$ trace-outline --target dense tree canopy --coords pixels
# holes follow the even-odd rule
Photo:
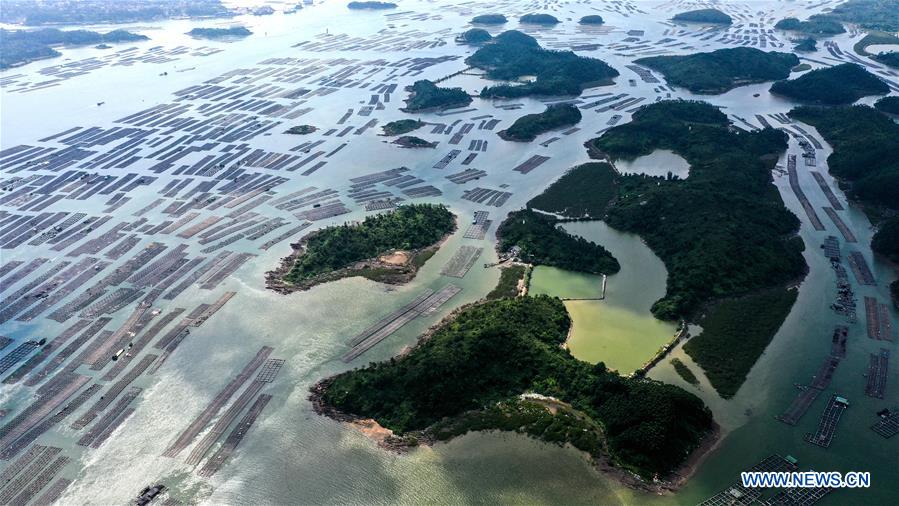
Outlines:
[[[885,256],[894,262],[899,263],[899,217],[895,217],[880,223],[878,229],[873,238],[871,246],[874,251]]]
[[[115,30],[105,34],[84,30],[77,30],[65,31],[52,28],[45,28],[36,30],[23,30],[11,31],[0,29],[0,68],[6,68],[40,58],[54,57],[61,55],[49,46],[54,45],[62,45],[73,46],[149,40],[146,36],[132,33],[124,30]]]
[[[657,473],[665,475],[676,469],[712,426],[711,413],[697,397],[676,387],[645,379],[626,379],[606,370],[602,364],[595,366],[574,359],[561,345],[567,337],[570,321],[562,301],[545,296],[500,299],[467,308],[404,356],[338,375],[323,394],[325,403],[342,411],[375,419],[384,426],[399,432],[422,430],[449,417],[457,417],[473,410],[490,410],[497,404],[527,391],[557,397],[602,424],[613,456],[617,462],[646,476]]]
[[[755,289],[779,286],[804,274],[806,267],[801,254],[803,243],[795,234],[800,222],[784,205],[772,181],[771,170],[787,146],[785,133],[771,129],[748,132],[730,129],[727,117],[713,106],[701,102],[661,101],[635,111],[632,122],[609,129],[602,137],[591,141],[594,148],[614,159],[632,159],[659,149],[670,149],[690,163],[690,177],[681,181],[641,175],[618,176],[618,197],[609,210],[606,221],[615,228],[639,234],[665,263],[669,274],[666,296],[654,304],[653,312],[658,318],[669,319],[689,315],[709,300],[741,294]]]
[[[549,105],[542,113],[530,114],[520,117],[507,129],[499,133],[503,139],[508,140],[526,142],[532,141],[539,135],[549,131],[576,124],[581,120],[582,116],[580,110],[572,104]]]
[[[899,126],[887,116],[870,107],[864,106],[835,108],[803,107],[794,109],[788,114],[793,118],[813,126],[835,150],[828,158],[828,166],[831,174],[850,184],[849,195],[866,203],[899,210]]]
[[[444,109],[463,106],[470,104],[472,99],[465,91],[460,88],[442,88],[437,86],[432,82],[428,80],[418,80],[409,89],[411,93],[410,97],[406,101],[406,106],[403,110],[407,112],[413,112],[434,109]]]
[[[519,20],[522,23],[532,24],[551,25],[559,24],[559,20],[553,16],[548,14],[538,13],[533,13],[531,14],[527,14],[520,17]]]
[[[479,95],[483,98],[509,98],[533,95],[579,95],[587,85],[611,82],[612,78],[618,76],[618,72],[601,60],[579,56],[570,51],[551,51],[541,48],[536,39],[519,31],[506,31],[497,36],[465,60],[467,64],[487,71],[486,77],[497,80],[512,81],[524,76],[536,76],[533,82],[517,85],[500,85],[484,88]]]
[[[595,162],[580,165],[571,169],[546,189],[543,193],[532,199],[527,203],[527,207],[564,216],[570,218],[590,218],[599,219],[603,217],[609,204],[614,198],[617,193],[616,173],[608,163]]]
[[[503,24],[507,22],[507,18],[501,14],[484,14],[482,15],[478,15],[472,18],[471,23],[474,24],[483,24],[488,25]]]
[[[811,34],[828,36],[846,32],[843,25],[837,20],[824,15],[814,15],[804,22],[796,18],[786,18],[779,21],[775,24],[775,28],[783,30],[796,31]]]
[[[771,93],[784,96],[802,102],[826,105],[841,105],[853,103],[860,98],[871,95],[888,94],[890,90],[886,83],[857,64],[847,63],[831,67],[816,69],[804,74],[793,80],[776,81],[770,88]]]
[[[328,227],[310,234],[305,240],[304,249],[285,278],[290,282],[301,281],[346,267],[358,261],[373,258],[394,250],[410,250],[423,248],[437,243],[441,238],[455,229],[455,220],[453,215],[445,206],[426,204],[402,205],[392,212],[368,216],[360,223]]]
[[[618,261],[603,247],[581,237],[569,234],[557,226],[557,220],[551,216],[525,209],[510,213],[508,217],[498,228],[499,250],[506,253],[516,246],[521,250],[520,257],[526,262],[556,267],[567,270],[596,274],[613,274],[621,270]]]
[[[790,69],[799,64],[799,59],[791,53],[769,52],[747,47],[738,47],[680,56],[658,56],[636,59],[635,63],[660,71],[671,84],[684,87],[695,93],[718,94],[742,85],[787,78],[790,74]]]
[[[689,22],[711,23],[718,24],[732,24],[733,20],[730,16],[716,9],[698,9],[677,14],[672,18],[674,21]]]

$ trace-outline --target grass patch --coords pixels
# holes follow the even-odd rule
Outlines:
[[[797,290],[776,288],[733,299],[724,300],[714,305],[700,322],[704,332],[686,342],[684,349],[703,370],[715,390],[724,398],[730,398],[736,394],[752,367],[768,345],[789,313],[798,294]]]

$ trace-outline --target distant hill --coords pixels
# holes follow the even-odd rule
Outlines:
[[[472,18],[471,23],[474,24],[481,24],[490,25],[503,24],[508,21],[505,15],[499,14],[485,14],[483,15],[479,15]]]
[[[837,20],[824,15],[813,15],[806,21],[801,21],[796,18],[786,18],[779,21],[774,25],[776,29],[786,30],[818,35],[834,35],[844,33],[845,29],[841,23]]]
[[[213,39],[221,39],[243,37],[252,35],[252,32],[248,29],[244,27],[232,27],[227,29],[217,28],[195,28],[186,34],[196,38]]]
[[[710,94],[722,93],[738,86],[787,78],[791,69],[800,63],[798,58],[790,53],[768,52],[746,47],[739,47],[681,56],[657,56],[638,59],[635,63],[657,70],[664,74],[669,83],[686,88],[695,93]]]
[[[45,28],[36,30],[24,30],[10,31],[0,29],[0,68],[6,68],[27,63],[34,60],[59,56],[61,54],[50,46],[78,46],[149,40],[146,36],[132,33],[124,30],[116,30],[103,34],[97,32],[82,30],[63,31],[51,28]]]
[[[466,59],[467,64],[487,71],[486,78],[504,81],[514,81],[523,76],[537,76],[533,82],[515,85],[503,84],[484,88],[479,95],[483,98],[508,98],[528,96],[579,95],[585,87],[611,83],[611,79],[619,75],[617,71],[601,60],[580,56],[570,51],[549,51],[542,48],[535,38],[515,30],[503,32]]]
[[[711,23],[720,24],[732,24],[733,20],[730,16],[716,9],[701,9],[697,10],[689,11],[677,14],[672,18],[674,21],[689,22]]]
[[[850,104],[865,96],[886,94],[890,91],[886,83],[857,64],[846,63],[832,67],[813,70],[793,80],[776,81],[770,88],[771,93],[794,99],[798,101],[814,104],[829,105],[839,105]]]
[[[527,14],[520,17],[519,20],[522,23],[530,24],[553,25],[558,24],[560,21],[555,17],[551,15],[547,14]]]

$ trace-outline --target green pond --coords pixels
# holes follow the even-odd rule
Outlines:
[[[621,265],[621,272],[608,277],[604,300],[570,300],[565,302],[573,323],[567,346],[575,357],[591,363],[604,362],[606,366],[625,374],[633,372],[654,356],[657,350],[671,339],[676,330],[675,324],[656,320],[649,311],[653,302],[664,295],[667,276],[664,264],[636,235],[621,233],[599,221],[564,224],[564,228],[570,233],[581,236],[605,247],[616,257]],[[551,267],[537,266],[531,278],[530,294],[545,294],[572,299],[599,297],[602,291],[602,276],[583,274]]]

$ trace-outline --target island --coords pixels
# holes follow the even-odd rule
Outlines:
[[[549,106],[541,113],[530,114],[520,117],[507,129],[497,133],[504,140],[520,142],[531,142],[540,134],[553,130],[574,125],[581,121],[582,116],[580,110],[572,104],[558,104]]]
[[[874,107],[882,112],[895,115],[899,115],[899,96],[889,96],[879,99],[874,105]]]
[[[465,44],[476,45],[482,44],[491,40],[492,36],[486,30],[479,28],[473,28],[464,32],[456,37],[456,42]]]
[[[616,194],[605,212],[604,221],[614,228],[639,235],[665,264],[668,274],[666,295],[652,305],[652,312],[659,319],[683,319],[709,325],[709,336],[696,336],[691,355],[723,397],[733,395],[745,379],[745,375],[773,337],[792,305],[789,287],[803,278],[808,269],[802,256],[803,242],[797,235],[799,220],[787,209],[772,182],[771,171],[787,147],[786,133],[770,128],[748,132],[732,128],[727,116],[709,103],[687,101],[661,101],[637,109],[630,123],[614,127],[586,144],[591,156],[613,161],[647,155],[658,149],[667,149],[685,158],[691,167],[687,179],[648,176],[640,174],[615,175]],[[722,368],[717,350],[722,341],[739,352],[740,364]],[[574,212],[587,209],[593,217],[602,210],[601,202],[589,202],[589,189],[581,189]],[[560,178],[558,184],[589,184],[575,173],[570,182]],[[757,328],[751,340],[733,329]],[[766,312],[739,311],[739,307],[766,306]],[[561,197],[566,188],[553,189]],[[608,192],[605,182],[601,191]]]
[[[428,80],[419,80],[406,89],[410,92],[410,96],[405,100],[406,106],[400,110],[407,112],[424,112],[441,110],[462,107],[466,106],[472,102],[472,98],[461,88],[442,88],[437,86],[432,82]]]
[[[402,136],[391,142],[405,148],[436,148],[437,143],[427,141],[418,137],[412,136]]]
[[[801,62],[793,53],[769,52],[747,47],[738,47],[680,56],[656,56],[637,59],[635,63],[661,72],[670,84],[683,87],[697,94],[720,94],[739,86],[789,78],[790,70]]]
[[[129,32],[124,30],[115,30],[105,34],[84,30],[63,31],[51,28],[44,28],[35,30],[19,30],[11,31],[0,29],[0,69],[23,65],[35,60],[60,56],[60,53],[50,46],[68,46],[72,47],[108,43],[132,42],[150,40],[146,36]]]
[[[559,221],[555,217],[528,209],[513,212],[502,222],[497,231],[499,242],[498,248],[500,253],[517,258],[524,262],[591,274],[613,274],[621,270],[618,261],[603,247],[581,237],[572,235],[557,226]]]
[[[528,208],[535,209],[572,219],[601,219],[617,195],[617,174],[615,170],[610,164],[603,162],[591,162],[574,167],[568,171],[539,195],[533,198],[526,204]]]
[[[817,50],[817,40],[811,37],[808,37],[800,40],[792,41],[797,45],[793,46],[795,51],[806,52],[813,52]]]
[[[845,63],[831,67],[812,70],[795,79],[774,82],[770,89],[771,93],[806,103],[826,105],[838,105],[849,104],[863,97],[873,95],[883,95],[889,93],[890,89],[883,81],[859,65],[851,63]]]
[[[425,261],[432,256],[441,242],[456,229],[456,218],[445,206],[428,204],[399,205],[395,210],[366,217],[362,222],[328,227],[311,233],[292,245],[293,253],[282,260],[279,268],[266,274],[267,287],[281,293],[306,290],[316,285],[352,276],[362,276],[379,282],[397,284],[411,280]]]
[[[354,1],[347,4],[347,8],[354,10],[377,10],[392,9],[397,7],[397,4],[391,2],[373,1]]]
[[[588,15],[580,18],[579,24],[584,25],[600,25],[604,24],[603,18],[599,15]]]
[[[235,13],[223,5],[221,0],[200,0],[182,1],[160,0],[79,0],[75,2],[68,0],[3,0],[3,5],[0,11],[0,22],[5,23],[32,26],[48,25],[52,24],[65,25],[120,24],[170,19],[232,17]]]
[[[882,52],[876,55],[871,58],[880,63],[882,63],[888,66],[899,69],[899,51],[892,52]]]
[[[559,23],[560,21],[552,15],[539,13],[530,13],[532,14],[527,14],[520,17],[519,20],[522,23],[528,24],[547,25],[554,25]]]
[[[284,133],[294,135],[305,135],[313,133],[319,129],[311,125],[299,125],[290,128]]]
[[[826,15],[844,22],[856,24],[867,30],[875,30],[894,33],[899,31],[899,0],[849,0],[836,6]]]
[[[796,18],[786,18],[779,21],[775,24],[774,28],[782,30],[802,32],[803,33],[828,36],[845,33],[845,29],[839,21],[824,15],[814,15],[804,22]]]
[[[388,136],[393,136],[405,134],[421,128],[424,124],[421,120],[403,119],[401,120],[392,121],[382,126],[383,135]]]
[[[471,19],[470,23],[474,24],[493,25],[505,24],[508,21],[505,15],[499,14],[485,14],[481,15],[478,15]]]
[[[526,76],[535,77],[532,81],[519,84],[503,84],[486,87],[480,92],[480,98],[514,98],[528,96],[538,96],[579,95],[583,89],[595,86],[613,84],[612,79],[619,75],[617,71],[601,60],[580,56],[570,51],[550,51],[542,48],[535,38],[515,30],[501,33],[466,59],[468,65],[485,70],[487,79],[506,81],[514,81]]]
[[[392,432],[382,444],[398,450],[445,441],[472,431],[504,430],[518,432],[551,443],[568,444],[585,452],[601,467],[613,466],[639,475],[640,481],[618,471],[615,475],[635,486],[658,491],[664,485],[652,480],[669,478],[716,428],[711,413],[698,397],[674,386],[643,378],[625,378],[606,369],[602,363],[594,365],[577,360],[563,346],[572,323],[561,300],[543,295],[518,297],[486,301],[463,307],[430,330],[411,351],[387,362],[376,363],[322,380],[312,388],[310,398],[317,413],[350,423],[369,418]]]
[[[730,16],[717,9],[699,9],[676,14],[672,19],[673,21],[684,22],[706,23],[717,24],[723,24],[730,25],[733,21]]]
[[[186,33],[191,37],[201,39],[210,39],[214,40],[219,39],[233,39],[246,37],[253,34],[250,30],[241,26],[237,26],[226,29],[220,28],[195,28]]]

